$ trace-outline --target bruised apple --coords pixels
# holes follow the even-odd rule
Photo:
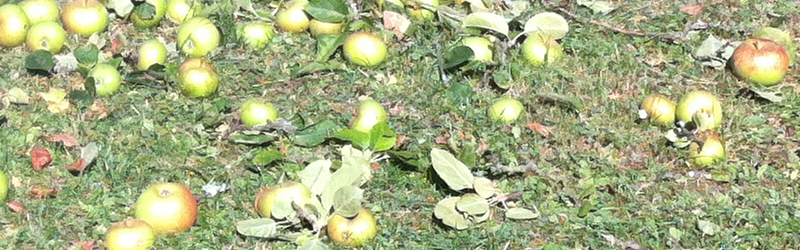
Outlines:
[[[713,93],[703,90],[695,90],[684,95],[679,101],[675,109],[676,120],[683,125],[685,125],[692,122],[698,130],[713,130],[719,128],[722,124],[723,117],[721,103],[717,97]],[[703,118],[702,120],[698,120],[697,118]]]
[[[377,235],[377,223],[375,218],[370,211],[362,207],[354,218],[347,218],[335,213],[329,220],[327,226],[327,232],[329,236],[334,242],[354,247],[362,246],[365,243]]]
[[[47,50],[54,54],[60,52],[66,40],[66,32],[56,21],[44,21],[33,25],[29,30],[26,39],[26,45],[31,51],[42,50]]]

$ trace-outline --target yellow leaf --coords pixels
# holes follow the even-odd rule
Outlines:
[[[47,102],[48,110],[52,113],[60,113],[66,111],[70,107],[69,101],[65,99],[67,94],[64,90],[57,88],[52,88],[46,93],[39,93],[43,99]]]

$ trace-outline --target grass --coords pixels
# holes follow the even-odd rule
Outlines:
[[[8,119],[0,128],[1,159],[14,184],[8,201],[19,201],[28,209],[25,215],[0,207],[0,246],[6,249],[76,249],[76,242],[91,241],[100,246],[109,225],[132,216],[136,197],[150,184],[167,181],[184,183],[196,194],[202,194],[202,186],[212,181],[229,185],[230,191],[200,201],[199,219],[192,229],[173,237],[159,237],[155,249],[294,249],[293,243],[238,236],[234,222],[257,217],[251,205],[259,188],[290,178],[313,158],[337,159],[342,142],[330,140],[316,147],[298,147],[286,139],[258,148],[222,140],[215,126],[234,122],[236,108],[248,98],[263,97],[278,105],[282,117],[302,116],[311,122],[329,120],[346,127],[360,95],[370,95],[390,110],[389,124],[407,141],[400,148],[414,153],[423,164],[415,168],[395,159],[379,162],[380,168],[365,186],[365,206],[375,212],[381,228],[378,238],[364,249],[540,249],[551,243],[577,249],[616,249],[638,246],[643,249],[800,249],[800,193],[798,186],[800,107],[797,67],[792,68],[785,82],[769,91],[781,92],[784,101],[772,103],[736,96],[747,84],[734,78],[728,71],[704,67],[691,58],[692,49],[709,35],[743,41],[756,27],[772,25],[800,35],[800,5],[788,0],[709,3],[697,17],[681,12],[682,1],[614,1],[617,11],[602,17],[572,3],[566,7],[580,16],[633,30],[659,33],[681,31],[696,20],[720,25],[692,32],[684,42],[674,43],[618,33],[596,25],[570,20],[571,32],[562,40],[567,56],[562,63],[540,69],[523,64],[516,47],[509,49],[506,63],[522,69],[508,91],[500,91],[484,79],[482,73],[456,72],[448,83],[441,82],[437,66],[439,52],[457,40],[457,32],[436,21],[423,25],[404,42],[391,41],[389,61],[377,69],[350,68],[332,73],[317,73],[297,78],[290,75],[314,60],[315,41],[308,34],[279,34],[262,53],[243,49],[231,40],[232,24],[241,21],[228,14],[214,15],[228,42],[211,57],[222,78],[217,97],[198,101],[181,96],[174,84],[124,85],[119,93],[101,100],[109,115],[102,119],[85,117],[85,107],[73,104],[65,113],[52,114],[38,94],[54,87],[70,90],[84,83],[77,71],[47,77],[30,74],[23,67],[28,51],[21,47],[0,49],[0,89],[4,94],[16,86],[32,97],[32,104],[0,106],[0,116]],[[538,209],[540,217],[525,221],[506,220],[498,208],[491,220],[464,231],[449,230],[432,217],[436,201],[454,194],[439,182],[428,164],[431,147],[450,148],[455,152],[480,144],[487,146],[472,172],[492,177],[507,192],[524,192],[517,205]],[[674,100],[693,89],[709,89],[723,100],[728,157],[724,162],[708,168],[688,167],[689,152],[666,145],[662,129],[636,120],[636,109],[646,94],[661,93]],[[138,41],[157,36],[173,41],[178,27],[165,23],[155,30],[141,31],[120,20],[114,20],[104,38],[122,42],[122,51],[133,51]],[[83,145],[94,141],[101,149],[96,163],[80,176],[74,176],[64,169],[79,157],[80,150],[46,140],[57,133],[69,133]],[[492,100],[505,95],[521,99],[528,109],[524,121],[505,126],[490,122],[485,112]],[[251,163],[254,149],[284,149],[288,160],[262,168]],[[42,172],[32,171],[29,154],[32,147],[46,147],[54,162]],[[577,111],[535,95],[553,93],[578,99],[585,107]],[[527,166],[529,171],[511,176],[494,172],[500,166]],[[524,122],[537,122],[551,129],[547,138],[527,129]],[[49,198],[31,198],[31,192],[39,187],[58,191]],[[526,14],[552,9],[535,0]],[[67,45],[72,48],[85,40],[70,38]],[[183,60],[175,55],[168,60],[173,67]],[[706,221],[718,226],[704,232]],[[726,181],[707,177],[727,175]],[[580,213],[588,202],[588,214]]]

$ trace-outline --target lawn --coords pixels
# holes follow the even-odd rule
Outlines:
[[[485,0],[487,10],[507,17],[509,34],[480,28],[483,34],[496,36],[494,63],[450,63],[459,58],[451,49],[474,28],[462,28],[460,21],[471,8],[444,0],[434,20],[413,22],[404,35],[387,28],[375,0],[350,0],[347,33],[358,30],[376,33],[388,43],[388,58],[377,67],[361,67],[346,61],[341,48],[319,58],[329,39],[277,30],[265,49],[255,50],[236,37],[237,26],[257,20],[271,20],[283,1],[236,0],[232,1],[205,1],[203,13],[221,30],[222,43],[206,57],[219,74],[219,87],[209,98],[190,98],[181,93],[176,74],[186,56],[175,47],[179,25],[166,19],[153,29],[136,29],[128,18],[111,18],[105,31],[89,39],[68,33],[65,49],[56,54],[56,66],[42,71],[27,47],[0,48],[0,160],[12,186],[0,210],[0,249],[103,249],[105,234],[113,223],[133,217],[137,198],[148,186],[166,181],[185,184],[198,200],[198,219],[190,229],[175,235],[158,237],[152,249],[297,249],[296,242],[250,236],[237,232],[237,222],[260,218],[253,205],[259,189],[302,179],[300,172],[312,162],[328,158],[335,170],[347,167],[342,148],[376,149],[355,137],[341,135],[357,116],[359,97],[370,96],[386,109],[394,147],[373,152],[360,204],[376,216],[380,231],[362,249],[800,249],[800,135],[800,73],[796,62],[780,84],[764,88],[736,78],[727,67],[695,54],[712,35],[721,45],[745,41],[760,27],[776,27],[793,34],[795,50],[800,32],[800,3],[791,0],[735,1],[595,1],[613,8],[607,13],[582,1]],[[660,93],[675,102],[692,90],[708,90],[720,99],[724,116],[719,130],[727,156],[707,166],[696,166],[689,149],[676,147],[664,136],[670,128],[639,119],[638,108],[647,95]],[[508,200],[492,202],[487,220],[457,230],[433,214],[439,200],[476,192],[470,189],[454,191],[448,177],[436,170],[431,154],[439,148],[463,162],[471,176],[490,179]],[[570,31],[559,40],[565,55],[562,60],[536,67],[525,60],[520,46],[512,41],[530,17],[547,10],[566,17]],[[62,62],[88,45],[99,48],[100,62],[117,62],[124,79],[118,92],[100,98],[85,90],[85,71],[91,68]],[[258,131],[262,136],[248,136],[239,119],[239,106],[252,97],[274,103],[282,120]],[[136,70],[136,51],[142,42],[159,37],[169,46],[166,66],[143,73]],[[486,111],[500,97],[516,98],[525,106],[524,116],[510,123],[492,121]],[[53,160],[41,170],[34,170],[31,151],[43,147]],[[512,206],[536,212],[534,217],[517,220],[505,216]],[[331,249],[349,248],[335,243],[322,231],[317,238]],[[93,162],[80,171],[74,162],[93,155]],[[225,185],[223,193],[207,193],[208,187]],[[53,89],[62,89],[67,96],[53,99]],[[109,9],[123,1],[108,0]]]

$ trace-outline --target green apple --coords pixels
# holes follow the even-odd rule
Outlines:
[[[435,19],[435,12],[427,8],[435,9],[440,5],[439,0],[412,0],[410,1],[406,1],[407,5],[406,4],[406,9],[411,16],[412,20],[419,21],[429,21]],[[428,7],[422,7],[425,5]]]
[[[713,93],[703,90],[697,90],[686,94],[679,100],[675,110],[676,119],[682,126],[690,122],[694,122],[696,127],[700,130],[713,130],[720,127],[722,124],[723,117],[721,103],[717,97]],[[706,114],[699,117],[705,117],[708,118],[701,121],[695,121],[696,113]]]
[[[220,34],[216,26],[209,19],[201,17],[194,17],[184,21],[180,26],[178,33],[178,46],[183,52],[192,57],[200,57],[204,56],[218,47],[220,40]]]
[[[357,116],[353,122],[351,128],[357,131],[368,133],[374,126],[382,122],[386,122],[387,118],[387,114],[385,110],[382,105],[373,99],[368,97],[361,97]]]
[[[560,60],[564,57],[563,48],[557,41],[547,34],[540,32],[533,32],[528,34],[526,39],[521,48],[524,56],[527,60],[527,61],[536,66],[541,66],[545,64],[550,64]]]
[[[192,68],[179,75],[179,83],[182,93],[189,97],[198,98],[208,97],[214,93],[218,85],[218,75],[215,71],[202,68]]]
[[[362,207],[354,218],[346,218],[338,214],[334,214],[329,220],[327,226],[327,232],[330,238],[335,242],[339,244],[344,244],[353,247],[363,246],[362,245],[376,236],[378,229],[376,220],[370,211]]]
[[[366,32],[357,32],[348,36],[345,41],[343,47],[344,51],[344,55],[348,61],[354,64],[367,67],[375,67],[385,60],[388,52],[387,46],[382,38],[372,33]]]
[[[27,32],[30,26],[29,20],[23,8],[18,5],[12,4],[6,4],[1,6],[0,7],[0,46],[7,47],[14,47],[22,44],[25,40]]]
[[[301,183],[295,182],[287,182],[282,185],[268,188],[263,188],[257,195],[254,206],[256,211],[263,217],[267,218],[284,219],[276,217],[272,212],[274,207],[278,201],[294,201],[298,206],[303,207],[307,204],[309,204],[313,198],[313,194],[311,193],[310,189]]]
[[[715,132],[710,132],[706,134],[702,134],[697,137],[700,139],[706,137],[702,144],[692,143],[690,147],[690,153],[692,161],[695,165],[702,166],[711,165],[720,161],[726,157],[726,153],[724,143],[720,137]]]
[[[198,68],[210,71],[216,72],[216,70],[212,64],[206,60],[202,58],[198,58],[190,57],[185,59],[185,60],[180,66],[178,70],[178,74],[182,74],[186,73],[189,69],[194,69]]]
[[[74,0],[74,1],[67,3],[62,10],[61,17],[64,28],[69,32],[78,34],[84,37],[88,37],[95,33],[98,33],[104,31],[108,23],[108,12],[105,6],[101,3],[95,0]]]
[[[283,31],[290,32],[303,32],[308,28],[310,24],[310,19],[303,9],[308,5],[308,1],[304,0],[294,0],[287,3],[284,8],[279,11],[276,17],[276,23],[279,29]]]
[[[733,73],[741,79],[763,86],[772,86],[781,82],[788,71],[789,61],[789,57],[784,47],[775,41],[764,39],[754,38],[747,40],[738,47],[734,52],[731,58]]]
[[[640,113],[640,118],[644,119],[649,118],[650,121],[660,125],[666,125],[664,126],[674,125],[675,119],[675,115],[676,103],[664,96],[659,94],[652,94],[647,96],[644,100],[641,105],[641,111],[645,111]]]
[[[262,49],[271,41],[274,36],[274,32],[272,27],[270,24],[263,22],[259,22],[255,23],[251,23],[241,26],[238,30],[238,34],[240,38],[246,45],[251,47],[257,50]]]
[[[159,183],[151,186],[140,195],[135,205],[135,217],[145,221],[150,225],[157,234],[176,234],[188,229],[195,223],[198,214],[198,210],[196,201],[190,190],[185,185],[178,183]]]
[[[156,26],[161,20],[165,16],[167,9],[167,4],[166,0],[145,0],[145,3],[138,5],[131,14],[131,18],[136,28],[148,28]],[[144,9],[147,4],[154,9],[156,11],[148,16],[144,16]]]
[[[0,171],[0,202],[4,201],[7,196],[10,185],[9,179],[7,175],[4,172]]]
[[[96,91],[98,96],[108,96],[113,94],[119,89],[120,85],[122,79],[120,74],[117,69],[113,66],[109,64],[102,63],[97,65],[89,72],[88,77],[94,78]]]
[[[461,41],[460,45],[466,46],[470,48],[474,53],[473,60],[479,61],[487,63],[491,63],[493,58],[493,53],[492,49],[493,45],[491,41],[484,37],[466,37]]]
[[[525,109],[522,103],[516,99],[506,98],[500,98],[493,103],[488,112],[489,116],[492,120],[497,121],[504,123],[510,123],[515,121],[524,113]]]
[[[108,250],[149,250],[154,243],[156,238],[156,234],[152,227],[144,220],[136,219],[127,219],[123,221],[115,223],[107,230],[104,244]]]
[[[167,4],[167,17],[172,21],[178,24],[180,24],[185,20],[189,19],[201,12],[203,8],[203,4],[198,0],[169,0]]]
[[[158,64],[164,65],[166,61],[167,53],[165,45],[157,39],[151,39],[141,45],[138,51],[138,61],[137,68],[140,70],[147,70],[151,65]]]
[[[272,122],[277,120],[279,115],[277,109],[270,103],[266,103],[261,101],[257,99],[250,99],[243,104],[240,111],[240,118],[242,122],[245,126],[251,127],[260,125],[264,124],[268,122]]]
[[[789,57],[789,65],[794,64],[797,51],[797,45],[793,41],[792,35],[788,32],[780,29],[769,27],[765,27],[758,30],[753,34],[752,38],[756,38],[767,39],[777,42],[783,46],[786,50]]]
[[[66,32],[61,26],[61,25],[54,21],[44,21],[33,25],[29,30],[26,39],[26,45],[31,51],[42,50],[47,50],[54,54],[56,54],[60,52],[66,40]]]
[[[309,22],[309,29],[312,35],[316,37],[316,36],[333,34],[338,34],[342,33],[342,29],[344,28],[344,23],[334,23],[324,22],[314,19]]]
[[[31,25],[34,25],[41,22],[46,21],[51,21],[56,22],[59,20],[60,12],[60,8],[58,3],[54,0],[26,0],[18,4],[25,10]]]

